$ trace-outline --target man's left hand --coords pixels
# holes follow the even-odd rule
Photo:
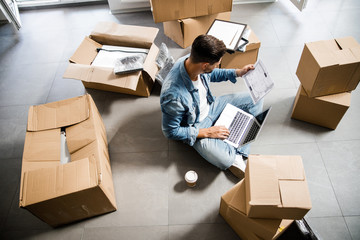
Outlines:
[[[236,69],[236,75],[237,77],[241,77],[249,71],[255,69],[254,66],[254,64],[249,64],[245,66],[241,69]]]

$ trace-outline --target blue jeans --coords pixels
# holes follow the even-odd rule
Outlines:
[[[198,153],[205,159],[212,164],[223,170],[227,169],[232,165],[235,160],[236,154],[240,154],[247,157],[249,153],[250,149],[250,143],[240,148],[235,148],[227,143],[220,139],[208,138],[197,139],[193,146]],[[200,129],[204,128],[208,128],[214,125],[216,121],[225,107],[227,103],[229,103],[253,115],[258,115],[262,110],[263,104],[263,100],[254,105],[251,98],[249,94],[245,92],[237,94],[232,94],[221,96],[216,98],[215,102],[210,105],[210,109],[207,117],[197,125]]]

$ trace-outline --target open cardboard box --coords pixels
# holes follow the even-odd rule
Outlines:
[[[336,129],[341,120],[350,106],[351,98],[351,93],[347,92],[318,97],[312,98],[308,97],[302,85],[300,85],[295,99],[293,108],[291,118],[295,119],[300,120],[314,124],[332,129]]]
[[[245,180],[243,179],[237,184],[233,187],[221,197],[220,209],[220,213],[226,221],[239,236],[242,239],[246,240],[275,239],[279,237],[291,224],[294,220],[269,219],[265,219],[249,218],[246,214],[246,201]]]
[[[345,92],[354,90],[357,86],[360,80],[360,44],[352,37],[346,37],[329,40],[306,43],[303,50],[296,73],[308,96],[313,97]]]
[[[245,172],[246,192],[246,210],[247,216],[254,218],[289,219],[302,219],[311,208],[311,201],[304,170],[301,156],[257,155],[249,155]]]
[[[159,30],[157,28],[136,26],[124,25],[108,22],[102,22],[97,24],[93,32],[83,40],[78,48],[70,59],[70,63],[63,76],[65,78],[69,78],[81,80],[86,88],[91,88],[128,94],[142,96],[149,96],[155,81],[155,76],[158,70],[155,60],[159,50],[154,43],[156,37]],[[129,47],[146,48],[150,50],[143,65],[144,70],[120,75],[114,74],[113,68],[95,67],[91,65],[97,54],[97,48],[100,48],[104,45],[109,45]]]
[[[192,45],[193,42],[196,37],[207,32],[209,28],[215,19],[226,20],[230,20],[231,12],[225,12],[221,13],[203,16],[169,21],[163,23],[164,29],[164,33],[170,38],[183,48],[186,48]]]
[[[248,64],[255,64],[258,58],[258,55],[261,44],[260,40],[258,38],[252,29],[248,26],[248,27],[251,31],[249,38],[248,37],[249,42],[246,46],[246,51],[244,52],[236,51],[233,53],[226,52],[222,59],[220,67],[222,68],[226,68],[231,69],[241,68]]]
[[[56,226],[117,210],[107,144],[106,132],[101,117],[91,96],[87,94],[82,96],[56,102],[30,107],[23,156],[20,189],[20,207],[25,208],[45,222],[52,226]],[[60,130],[66,131],[67,144],[71,157],[71,162],[64,164],[60,163]]]
[[[154,22],[156,23],[169,21],[181,19],[197,17],[201,16],[210,15],[223,12],[232,12],[232,0],[190,0],[192,1],[184,0],[150,0],[153,16]]]

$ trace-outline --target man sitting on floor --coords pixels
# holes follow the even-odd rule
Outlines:
[[[224,43],[211,35],[200,35],[193,42],[190,55],[180,58],[175,64],[167,76],[163,83],[160,98],[162,114],[162,128],[164,135],[168,138],[176,140],[180,140],[194,147],[199,154],[209,162],[223,170],[228,169],[239,178],[243,177],[245,166],[243,156],[247,158],[249,151],[249,145],[239,148],[235,148],[223,141],[229,136],[229,130],[223,126],[214,126],[214,124],[219,117],[227,102],[253,115],[259,114],[262,109],[262,101],[254,105],[249,94],[245,92],[220,96],[215,98],[211,93],[209,87],[209,82],[218,82],[230,80],[232,83],[236,83],[236,77],[240,77],[255,67],[251,64],[245,66],[241,69],[217,69],[223,56],[226,52],[226,47]]]

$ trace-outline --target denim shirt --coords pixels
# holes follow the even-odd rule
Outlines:
[[[162,115],[162,131],[166,137],[175,140],[180,140],[192,146],[195,142],[199,132],[198,128],[195,124],[199,122],[200,110],[200,100],[198,90],[194,88],[193,84],[185,68],[185,60],[190,56],[188,55],[181,58],[176,62],[164,81],[161,90],[160,100]],[[230,80],[231,82],[236,83],[236,76],[235,69],[220,69],[216,68],[210,73],[201,74],[200,78],[202,82],[207,90],[207,100],[210,105],[215,101],[215,97],[211,93],[209,87],[209,82],[218,82]]]

